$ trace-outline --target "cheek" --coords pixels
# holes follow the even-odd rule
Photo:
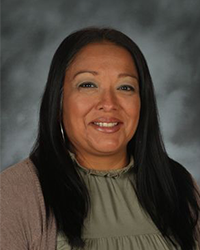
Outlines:
[[[87,115],[91,108],[91,105],[89,101],[88,103],[88,99],[84,98],[80,98],[71,96],[67,101],[63,102],[63,121],[66,128],[67,130],[67,126],[74,130],[77,130],[84,127],[86,122]]]
[[[128,116],[128,122],[130,126],[128,126],[131,131],[135,131],[135,130],[137,127],[139,121],[140,113],[140,99],[136,100],[135,100],[133,104],[128,106],[127,105],[126,112]]]
[[[133,120],[137,119],[136,120],[139,118],[140,112],[140,98],[138,97],[139,98],[135,98],[131,104],[129,104],[131,103],[127,104],[127,109],[126,107],[127,113],[131,119],[132,118]]]

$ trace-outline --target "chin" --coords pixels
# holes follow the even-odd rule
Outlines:
[[[107,139],[102,140],[103,138],[102,139],[98,138],[100,140],[92,140],[88,141],[88,145],[93,152],[95,151],[102,154],[114,154],[124,151],[122,152],[126,151],[126,147],[127,145],[126,141],[122,140],[119,139],[121,138],[109,139],[105,140]]]
[[[114,145],[106,145],[99,147],[99,146],[94,148],[96,152],[97,150],[99,153],[106,154],[113,154],[118,153],[123,150],[122,149],[122,148],[118,146]]]

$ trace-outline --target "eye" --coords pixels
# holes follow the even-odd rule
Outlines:
[[[133,86],[127,85],[123,85],[118,88],[118,89],[126,91],[134,91],[135,90]]]
[[[77,87],[82,88],[96,88],[97,87],[94,83],[90,82],[86,82],[82,83]]]

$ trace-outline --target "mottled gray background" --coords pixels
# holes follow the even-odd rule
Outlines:
[[[184,0],[178,1],[170,0],[153,0],[149,1],[143,0],[128,0],[124,1],[114,0],[101,1],[97,0],[78,1],[64,0],[34,0],[30,1],[24,0],[3,0],[2,5],[2,118],[2,151],[2,169],[23,159],[28,155],[36,137],[39,105],[46,80],[50,63],[55,50],[65,36],[77,29],[92,25],[110,26],[118,29],[130,36],[141,48],[147,59],[155,86],[160,116],[160,121],[166,147],[169,155],[184,165],[200,184],[200,171],[199,167],[200,157],[200,121],[200,104],[199,100],[200,86],[200,0]]]

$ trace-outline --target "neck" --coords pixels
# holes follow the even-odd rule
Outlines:
[[[98,155],[88,154],[87,152],[83,152],[81,153],[77,151],[75,153],[76,159],[79,163],[81,165],[89,169],[104,170],[109,170],[120,169],[128,165],[129,161],[128,156],[126,152],[119,153],[111,155]]]

